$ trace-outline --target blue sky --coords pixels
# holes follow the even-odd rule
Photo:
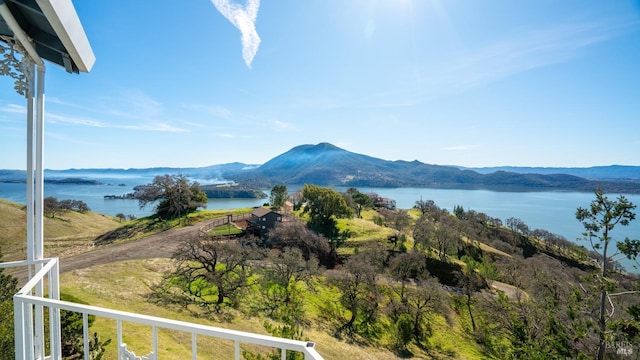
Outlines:
[[[242,1],[226,7],[223,0],[157,1],[74,1],[97,60],[90,74],[68,74],[54,64],[47,64],[45,166],[52,169],[89,168],[195,167],[234,162],[261,164],[297,145],[329,142],[347,150],[389,160],[417,160],[431,164],[472,166],[590,166],[615,164],[640,165],[640,4],[636,1],[544,1],[368,0]],[[9,77],[1,77],[0,88],[0,168],[25,169],[25,99],[13,91]],[[230,8],[242,10],[239,17],[224,16]]]

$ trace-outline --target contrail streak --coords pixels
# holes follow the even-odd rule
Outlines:
[[[211,0],[216,9],[236,27],[240,30],[243,49],[243,58],[247,66],[251,69],[251,64],[257,52],[261,40],[255,28],[255,24],[260,3],[260,0],[248,0],[245,6],[234,3],[230,0]]]

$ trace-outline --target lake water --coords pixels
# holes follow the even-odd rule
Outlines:
[[[587,207],[594,198],[593,193],[559,191],[541,192],[500,192],[484,190],[456,190],[417,188],[360,188],[360,192],[375,192],[381,196],[396,200],[397,207],[407,209],[413,207],[417,200],[432,200],[440,207],[452,212],[454,206],[461,205],[466,210],[471,209],[502,220],[512,217],[521,219],[531,230],[544,229],[573,241],[581,237],[583,230],[582,226],[575,218],[576,207]],[[105,200],[104,195],[121,195],[132,192],[134,186],[150,183],[152,178],[130,177],[126,178],[99,178],[105,185],[65,185],[45,184],[45,197],[54,196],[59,200],[68,199],[83,200],[93,211],[111,215],[119,213],[141,217],[152,214],[153,205],[140,210],[137,200]],[[210,199],[207,208],[212,210],[250,207],[263,205],[269,199]],[[26,184],[0,183],[0,198],[20,203],[26,203]],[[639,218],[631,223],[630,227],[617,227],[612,234],[615,239],[621,240],[627,237],[634,239],[640,238],[640,207],[638,207]],[[625,195],[633,204],[640,205],[640,194]],[[288,191],[293,192],[301,186],[289,186]],[[607,194],[610,199],[616,199],[619,194]],[[624,262],[625,267],[630,268],[630,262]],[[344,187],[335,189],[339,191],[345,191]],[[588,247],[586,241],[580,243]]]
[[[140,185],[151,183],[152,178],[129,177],[130,178],[96,178],[104,185],[65,185],[45,183],[44,197],[54,196],[59,200],[71,199],[84,201],[92,211],[110,215],[121,213],[127,215],[131,214],[140,217],[149,216],[153,211],[154,205],[151,204],[141,210],[136,199],[105,199],[104,195],[123,195],[133,192],[133,187]],[[251,207],[262,205],[269,199],[210,199],[206,208],[212,210]],[[0,183],[0,198],[19,203],[26,204],[26,183]]]

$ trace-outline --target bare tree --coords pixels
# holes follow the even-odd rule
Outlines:
[[[240,291],[248,285],[248,279],[251,274],[248,264],[253,248],[249,246],[242,246],[238,241],[206,239],[196,238],[184,241],[173,256],[178,262],[178,268],[168,276],[180,287],[179,293],[187,297],[186,301],[193,303],[205,308],[219,311],[227,300],[233,305],[240,294]]]
[[[45,215],[50,217],[54,219],[59,210],[59,203],[57,199],[57,198],[50,196],[43,199],[43,210]]]
[[[300,249],[305,259],[309,259],[314,256],[318,258],[323,265],[332,267],[335,259],[330,258],[331,248],[327,239],[323,236],[309,229],[304,223],[297,221],[288,222],[276,223],[275,227],[269,231],[266,243],[269,247],[275,247],[280,248],[291,247]]]
[[[470,319],[473,331],[476,332],[476,324],[472,309],[474,294],[482,288],[484,287],[484,282],[482,278],[477,273],[474,266],[472,264],[468,264],[457,274],[458,280],[458,285],[462,288],[465,299],[466,306]]]
[[[440,284],[436,278],[430,277],[421,277],[416,286],[408,289],[407,300],[407,309],[413,319],[413,335],[414,339],[418,344],[422,344],[422,340],[431,333],[431,329],[427,321],[427,317],[430,313],[442,310],[443,302],[443,292]]]
[[[403,253],[396,256],[392,259],[389,265],[389,271],[393,279],[400,282],[400,291],[399,295],[402,303],[406,305],[407,299],[405,295],[405,291],[407,284],[410,279],[415,279],[423,276],[426,271],[426,259],[424,255],[417,252],[411,252],[409,253]]]
[[[456,220],[447,214],[440,217],[440,221],[431,228],[431,237],[435,242],[438,252],[441,261],[446,261],[447,254],[457,247],[461,241],[460,238],[460,234],[455,230]]]
[[[370,328],[375,326],[375,322],[378,312],[380,293],[376,283],[383,264],[383,259],[386,255],[381,247],[373,247],[353,255],[349,258],[344,267],[344,271],[336,272],[332,274],[331,281],[339,288],[342,293],[339,300],[344,309],[348,310],[348,315],[343,317],[343,322],[336,331],[339,333],[346,332],[350,337],[359,332],[367,332]]]
[[[429,251],[432,245],[431,240],[431,229],[433,228],[433,224],[426,215],[422,215],[416,221],[414,225],[413,232],[413,237],[415,242],[414,246],[418,249],[422,251]]]
[[[528,226],[522,220],[518,218],[511,217],[507,219],[506,218],[505,223],[512,231],[517,232],[523,235],[528,235],[530,231]]]
[[[303,291],[300,286],[304,283],[309,287],[311,286],[311,277],[319,272],[318,260],[314,256],[309,259],[304,259],[301,249],[288,247],[277,253],[271,252],[263,268],[262,288],[265,296],[268,300],[266,307],[270,314],[276,318],[289,323],[299,324],[304,320],[303,301],[301,295]]]
[[[439,208],[438,208],[433,200],[422,200],[422,199],[415,202],[414,208],[416,208],[420,210],[422,215],[424,215],[435,210],[439,210]]]

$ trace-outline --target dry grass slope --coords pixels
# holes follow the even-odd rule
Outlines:
[[[89,250],[92,246],[92,241],[99,235],[121,226],[117,219],[111,216],[90,212],[84,214],[71,211],[62,213],[52,219],[44,217],[45,256],[56,256],[63,257]],[[26,209],[24,205],[15,203],[0,199],[0,245],[2,249],[4,261],[24,260],[26,256]]]

